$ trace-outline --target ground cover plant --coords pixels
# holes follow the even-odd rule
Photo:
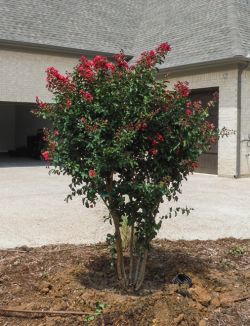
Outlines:
[[[197,159],[203,152],[208,150],[211,144],[217,141],[219,133],[211,123],[207,122],[208,108],[203,108],[199,102],[190,102],[188,83],[178,82],[171,88],[167,80],[158,80],[158,68],[165,60],[167,54],[171,49],[168,43],[163,43],[154,50],[143,52],[135,64],[129,65],[123,52],[115,55],[112,62],[102,56],[96,56],[92,61],[83,56],[72,72],[62,76],[54,66],[47,69],[47,87],[53,94],[53,104],[45,103],[37,98],[39,108],[36,114],[50,121],[53,128],[46,132],[48,148],[43,154],[44,158],[52,163],[51,173],[66,174],[72,177],[68,199],[78,195],[82,198],[83,205],[92,209],[99,197],[103,200],[109,211],[108,220],[114,225],[115,231],[114,235],[109,236],[109,240],[114,242],[113,254],[116,259],[117,274],[122,287],[139,290],[143,283],[150,245],[161,226],[162,219],[170,217],[178,212],[189,213],[189,208],[171,208],[171,202],[178,200],[182,181],[197,167]],[[158,219],[159,206],[165,198],[170,202],[169,214]],[[126,239],[128,245],[124,246],[121,228],[125,218],[130,234]]]

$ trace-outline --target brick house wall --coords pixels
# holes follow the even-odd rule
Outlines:
[[[226,127],[229,129],[237,130],[237,93],[238,69],[236,65],[234,65],[222,67],[196,70],[185,72],[169,73],[168,78],[172,85],[176,80],[189,81],[191,90],[192,89],[219,87],[219,128]],[[222,176],[233,177],[236,173],[237,142],[237,135],[230,135],[230,137],[221,139],[219,140],[218,149],[218,175]],[[250,170],[247,166],[245,153],[242,148],[241,163],[241,174],[244,175],[250,174]],[[249,106],[248,110],[245,105],[245,116],[247,113],[250,120]],[[247,79],[250,87],[250,79],[245,77],[244,83],[245,85]],[[246,102],[245,94],[243,94],[245,104]],[[243,129],[249,129],[246,124]],[[250,97],[248,97],[248,104],[250,101]]]
[[[35,96],[37,95],[46,102],[50,99],[50,95],[45,87],[46,83],[46,77],[45,70],[50,66],[54,66],[62,73],[72,68],[77,62],[79,55],[76,56],[59,54],[48,52],[41,52],[6,49],[0,49],[0,75],[5,77],[0,79],[0,101],[23,102],[35,102]]]

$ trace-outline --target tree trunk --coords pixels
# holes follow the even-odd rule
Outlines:
[[[139,290],[143,283],[145,276],[146,265],[147,261],[148,253],[148,249],[145,249],[142,260],[140,258],[141,263],[140,264],[140,268],[136,281],[135,285],[135,289],[136,291]]]
[[[116,239],[116,243],[117,261],[117,269],[118,277],[123,287],[127,287],[128,285],[128,283],[125,269],[123,252],[122,241],[120,231],[120,222],[116,212],[112,211],[111,214],[112,217],[114,222]]]
[[[128,284],[125,270],[124,261],[122,242],[122,240],[120,230],[120,219],[118,214],[113,205],[112,191],[113,187],[113,174],[112,172],[108,178],[107,176],[106,183],[107,191],[109,192],[108,207],[114,223],[115,229],[116,246],[117,258],[116,262],[118,278],[121,283],[123,287],[127,287]]]

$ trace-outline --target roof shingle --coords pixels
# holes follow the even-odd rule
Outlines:
[[[33,44],[48,45],[74,49],[112,53],[118,52],[122,47],[127,55],[136,55],[146,49],[153,48],[156,44],[166,41],[170,43],[173,49],[166,64],[167,67],[174,67],[223,59],[237,56],[250,57],[250,0],[244,0],[125,0],[29,0],[0,0],[0,39]]]

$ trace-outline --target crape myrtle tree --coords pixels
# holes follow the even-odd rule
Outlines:
[[[135,64],[129,65],[123,52],[114,56],[113,62],[102,56],[96,56],[92,61],[83,56],[72,72],[62,76],[54,67],[47,68],[47,89],[54,94],[53,104],[43,102],[37,98],[38,108],[35,113],[51,122],[51,129],[45,133],[49,146],[42,156],[53,165],[52,172],[58,174],[62,173],[71,176],[70,193],[67,198],[78,195],[82,198],[83,205],[92,208],[100,197],[109,210],[109,218],[114,226],[115,232],[116,265],[118,277],[123,287],[132,287],[138,291],[143,282],[150,243],[155,237],[161,225],[161,218],[156,218],[160,205],[165,198],[169,201],[177,201],[183,179],[197,167],[197,160],[201,153],[208,150],[211,144],[217,141],[218,132],[213,125],[206,121],[208,110],[203,108],[199,102],[190,102],[188,83],[178,82],[169,90],[167,81],[157,79],[158,66],[164,62],[167,54],[171,49],[168,43],[163,43],[154,50],[143,52]],[[128,252],[124,253],[120,227],[125,215],[131,232]],[[125,254],[129,256],[129,263],[125,266]],[[167,218],[174,210],[170,207],[170,213],[162,218]],[[182,213],[188,212],[188,208],[180,209]]]

